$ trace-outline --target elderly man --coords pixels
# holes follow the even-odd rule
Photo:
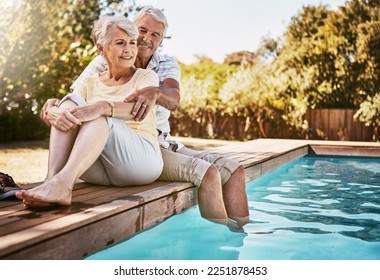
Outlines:
[[[171,139],[169,119],[171,110],[178,108],[180,100],[180,68],[177,61],[172,57],[160,54],[158,49],[164,38],[168,25],[165,15],[157,8],[147,6],[137,13],[133,20],[139,30],[138,45],[138,54],[135,64],[137,68],[151,69],[158,74],[160,83],[159,87],[148,87],[135,92],[126,98],[125,102],[135,102],[132,112],[138,122],[145,118],[149,108],[157,104],[156,114],[157,120],[157,129],[159,133],[159,140],[164,163],[164,168],[159,180],[192,182],[198,188],[198,199],[200,211],[203,217],[216,222],[226,224],[232,229],[239,229],[249,221],[248,205],[245,187],[245,175],[243,166],[224,156],[206,151],[193,151],[180,143]],[[104,57],[98,56],[92,61],[74,83],[72,88],[83,78],[94,73],[105,71],[108,67]],[[47,113],[50,108],[56,104],[56,100],[50,98],[44,106],[40,117],[48,124],[54,125],[57,116]]]

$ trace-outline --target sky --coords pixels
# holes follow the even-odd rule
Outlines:
[[[345,4],[346,0],[136,0],[136,5],[151,5],[163,9],[169,24],[167,35],[172,38],[163,41],[162,52],[172,55],[185,64],[196,62],[195,55],[207,56],[217,62],[222,63],[227,54],[240,51],[247,51],[256,52],[263,38],[267,37],[276,38],[282,35],[290,21],[291,17],[296,15],[301,11],[303,6],[314,5],[327,5],[330,9],[334,9]]]

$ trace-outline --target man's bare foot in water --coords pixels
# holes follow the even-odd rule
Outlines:
[[[73,185],[64,180],[65,181],[61,181],[54,177],[53,178],[34,188],[29,190],[23,190],[16,193],[16,197],[23,200],[24,205],[26,208],[31,207],[46,207],[54,205],[67,206],[71,205],[72,197],[72,191]]]

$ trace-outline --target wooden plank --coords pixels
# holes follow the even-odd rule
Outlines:
[[[9,227],[0,229],[0,236],[7,234],[12,230],[16,231],[24,228],[28,228],[52,219],[78,212],[85,207],[89,207],[100,204],[107,203],[116,199],[120,199],[124,198],[128,200],[136,200],[135,194],[142,192],[167,184],[167,182],[163,182],[157,181],[152,184],[143,186],[127,187],[94,186],[93,184],[83,183],[79,184],[74,187],[73,196],[73,204],[69,207],[54,207],[54,209],[50,211],[33,211],[25,210],[19,200],[15,200],[14,204],[6,209],[8,211],[0,211],[0,225],[12,224]]]
[[[76,227],[69,231],[64,232],[54,238],[47,239],[42,242],[33,242],[28,246],[23,246],[20,250],[16,250],[19,244],[15,244],[12,251],[8,251],[1,249],[1,258],[12,259],[81,259],[88,255],[96,252],[118,242],[122,241],[140,231],[151,227],[152,226],[176,213],[195,205],[194,192],[192,188],[185,191],[166,196],[154,201],[150,204],[145,204],[111,216],[106,219],[96,219],[91,223],[86,226]],[[46,224],[30,230],[28,234],[32,234],[38,231],[49,231],[50,224]],[[76,217],[68,217],[61,219],[61,223],[73,224],[79,218],[76,214]],[[99,206],[92,209],[92,213],[106,211]],[[122,204],[122,200],[103,207],[114,207],[118,204]],[[22,232],[19,234],[27,234],[27,232]]]
[[[1,229],[6,234],[2,234],[0,245],[0,258],[7,254],[50,239],[82,227],[97,221],[129,210],[164,197],[175,194],[175,200],[178,209],[182,209],[182,205],[188,205],[189,203],[184,204],[182,200],[183,196],[176,194],[176,193],[188,190],[185,192],[194,192],[193,187],[188,183],[178,183],[174,182],[141,192],[135,194],[136,196],[143,197],[144,203],[139,199],[128,199],[122,198],[106,203],[94,206],[78,207],[77,203],[73,203],[70,207],[62,207],[64,210],[46,211],[40,215],[36,214],[34,225],[27,227],[23,227],[17,222]],[[30,210],[23,210],[28,214],[35,212]],[[15,226],[18,231],[13,231]],[[172,209],[171,215],[175,211]]]

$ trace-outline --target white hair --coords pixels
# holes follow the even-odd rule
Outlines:
[[[168,23],[166,17],[163,12],[159,9],[152,6],[146,6],[140,10],[134,17],[134,23],[137,24],[139,20],[140,20],[146,15],[148,15],[152,16],[154,20],[163,24],[164,28],[163,36],[164,35],[165,35],[168,28]]]
[[[95,44],[100,44],[101,46],[105,46],[109,44],[111,40],[111,35],[108,31],[112,26],[119,28],[124,31],[130,36],[135,39],[137,39],[139,33],[135,25],[128,19],[124,16],[118,15],[111,16],[105,16],[97,21],[93,29],[91,34]]]

